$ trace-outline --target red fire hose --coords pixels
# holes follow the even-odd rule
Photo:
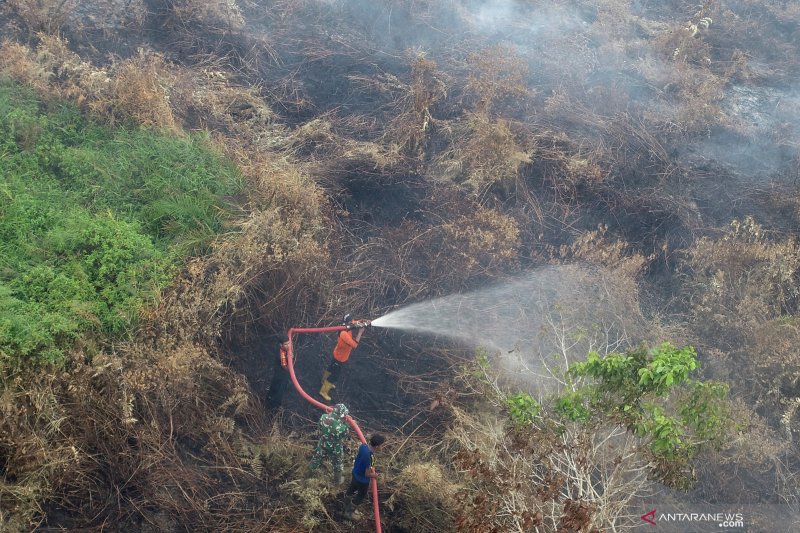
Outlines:
[[[328,412],[332,412],[332,407],[318,401],[305,392],[298,382],[294,369],[293,348],[292,338],[295,333],[324,333],[341,331],[347,329],[346,326],[331,326],[333,327],[315,328],[293,328],[288,331],[289,342],[288,357],[288,367],[293,385],[302,397],[312,404]],[[374,513],[375,527],[377,533],[381,533],[381,526],[378,495],[377,482],[375,478],[371,478],[370,483],[372,495]],[[347,416],[346,420],[356,433],[359,439],[363,444],[367,444],[365,437],[353,417]]]

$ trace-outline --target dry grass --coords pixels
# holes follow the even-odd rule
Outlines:
[[[350,255],[342,259],[341,269],[359,287],[353,305],[363,305],[368,310],[380,309],[383,302],[388,298],[398,302],[414,301],[460,290],[479,279],[492,279],[517,268],[517,260],[520,243],[517,223],[514,219],[495,210],[472,204],[461,213],[453,213],[446,197],[434,199],[427,216],[430,220],[426,223],[405,222],[396,228],[383,231],[381,235],[358,244]]]
[[[0,526],[4,531],[15,532],[29,531],[45,519],[44,505],[56,495],[68,479],[83,477],[83,469],[88,458],[78,441],[70,436],[63,426],[70,416],[69,409],[58,400],[64,383],[62,375],[33,378],[20,376],[6,377],[1,381],[0,410],[0,456],[3,460],[2,477],[0,481]]]
[[[45,518],[47,511],[59,510],[67,515],[72,528],[91,527],[99,520],[123,524],[147,523],[156,530],[165,523],[215,529],[232,525],[235,531],[253,531],[291,513],[273,505],[263,488],[294,476],[294,466],[310,451],[274,433],[257,442],[246,436],[252,432],[268,432],[245,381],[211,356],[208,350],[187,342],[171,345],[162,341],[156,351],[141,343],[125,348],[124,357],[97,356],[89,366],[76,359],[67,374],[40,378],[35,382],[17,379],[3,383],[3,430],[0,445],[4,460],[4,476],[1,488],[3,531],[28,531]]]
[[[465,79],[464,92],[472,101],[475,113],[490,116],[506,111],[507,107],[531,97],[533,93],[526,80],[527,72],[526,62],[512,48],[498,45],[481,51],[469,57],[466,64],[467,71]]]
[[[610,272],[621,288],[619,292],[633,295],[637,293],[636,282],[646,267],[653,259],[631,251],[630,244],[618,239],[613,239],[607,232],[606,225],[601,225],[597,230],[584,233],[576,237],[574,241],[568,245],[562,245],[552,255],[568,265],[577,262],[587,262]]]
[[[423,533],[442,533],[453,531],[455,527],[453,512],[458,486],[448,479],[448,475],[438,462],[415,462],[406,466],[392,478],[390,487],[392,494],[384,505],[391,514],[393,523],[408,530]]]
[[[447,133],[452,143],[452,149],[437,154],[429,176],[435,180],[449,180],[466,185],[476,197],[481,198],[493,187],[498,186],[508,189],[513,189],[517,181],[521,166],[531,162],[535,149],[530,139],[515,133],[512,124],[502,119],[492,120],[485,112],[466,115],[465,120],[449,125]]]
[[[455,469],[464,478],[455,497],[456,524],[459,531],[527,531],[536,526],[550,532],[566,526],[569,530],[591,530],[608,527],[616,531],[626,531],[637,524],[627,511],[627,505],[634,496],[647,494],[647,462],[635,461],[636,441],[619,430],[604,431],[597,428],[568,427],[560,436],[546,427],[534,427],[522,434],[509,431],[498,406],[492,409],[485,406],[476,411],[474,402],[469,412],[453,407],[454,421],[445,437],[445,444]]]
[[[116,63],[112,66],[110,80],[106,91],[89,104],[92,110],[106,116],[111,124],[131,122],[147,127],[175,132],[179,131],[169,100],[174,77],[169,71],[170,67],[161,55],[140,50],[138,55]]]
[[[3,74],[30,86],[36,90],[41,92],[48,88],[50,79],[53,73],[43,65],[37,62],[31,53],[29,48],[21,44],[5,39],[0,46],[0,70]]]
[[[686,264],[691,270],[686,285],[689,296],[694,323],[704,337],[719,339],[719,348],[736,349],[742,341],[765,323],[795,309],[800,288],[796,282],[800,261],[800,249],[793,238],[773,241],[752,218],[748,217],[742,221],[734,220],[726,233],[718,239],[702,238],[688,250]]]
[[[382,87],[384,92],[399,92],[392,104],[392,118],[385,131],[386,138],[400,146],[401,152],[418,161],[425,161],[428,150],[428,141],[432,131],[436,126],[436,120],[432,113],[432,108],[447,97],[447,86],[442,75],[437,69],[436,63],[426,58],[423,53],[419,52],[410,62],[410,78],[407,83],[400,83],[398,79],[393,83]]]
[[[241,29],[245,23],[243,14],[236,0],[163,0],[166,9],[172,19],[172,23],[183,30],[190,30],[198,27],[218,31],[228,31]]]
[[[174,290],[164,296],[160,307],[154,313],[148,335],[159,335],[158,331],[167,331],[173,338],[199,339],[210,346],[227,336],[226,332],[232,324],[243,328],[272,324],[282,331],[296,323],[301,323],[307,318],[305,314],[314,308],[314,303],[323,301],[328,285],[325,275],[328,253],[320,243],[322,227],[308,226],[298,214],[289,212],[285,218],[279,209],[274,207],[260,211],[256,211],[240,224],[239,234],[221,241],[209,258],[194,261],[176,283]],[[299,316],[286,310],[290,304],[299,300],[307,303],[298,310]]]
[[[67,23],[77,4],[77,0],[8,0],[8,4],[23,21],[31,34],[42,32],[49,34],[57,34]]]
[[[441,242],[437,252],[439,260],[430,261],[429,264],[436,264],[445,261],[451,264],[443,264],[438,268],[442,273],[451,268],[455,270],[473,275],[499,270],[501,266],[506,266],[518,257],[519,231],[516,221],[510,217],[492,209],[477,206],[471,215],[463,215],[437,228],[441,236]]]
[[[149,127],[175,132],[179,131],[169,101],[171,87],[175,79],[173,68],[160,55],[140,50],[138,56],[115,62],[109,69],[98,68],[83,60],[68,48],[68,44],[63,38],[39,34],[39,44],[35,50],[6,41],[3,46],[6,53],[0,67],[4,73],[17,80],[30,85],[43,95],[68,98],[102,116],[110,123],[133,123]]]
[[[369,130],[368,117],[354,116],[343,119],[333,114],[329,114],[300,125],[292,131],[286,146],[296,157],[306,159],[308,172],[318,182],[324,184],[333,189],[340,188],[342,179],[359,174],[391,174],[395,171],[401,171],[403,161],[397,146],[387,145],[376,142],[355,139],[357,132]]]

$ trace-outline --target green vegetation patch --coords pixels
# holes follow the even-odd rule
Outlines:
[[[673,488],[688,489],[694,481],[690,462],[702,448],[718,448],[741,429],[732,418],[730,405],[726,400],[728,385],[711,380],[696,380],[689,377],[699,366],[694,348],[690,346],[679,348],[666,342],[651,348],[641,345],[624,353],[613,353],[603,356],[591,351],[584,362],[572,363],[567,375],[583,382],[571,392],[562,395],[556,399],[556,412],[564,419],[572,422],[589,423],[605,420],[625,427],[647,442],[656,478]]]
[[[142,306],[152,301],[159,290],[170,282],[175,268],[189,255],[202,253],[232,214],[233,204],[228,200],[243,189],[243,180],[232,163],[215,150],[204,136],[176,138],[144,130],[113,130],[90,123],[73,105],[45,103],[25,88],[0,79],[0,367],[61,362],[65,351],[81,339],[124,336],[129,333]]]

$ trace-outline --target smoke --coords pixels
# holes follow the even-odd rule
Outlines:
[[[537,36],[543,34],[552,36],[570,34],[587,29],[588,22],[581,17],[578,12],[565,6],[552,5],[536,6],[529,5],[524,6],[519,2],[508,0],[489,0],[476,6],[470,11],[464,13],[464,21],[479,31],[490,34],[494,34],[498,40],[514,43],[522,47],[529,47],[534,44]]]
[[[494,31],[501,30],[510,26],[513,21],[514,9],[514,2],[506,0],[490,0],[477,7],[474,17],[474,22],[481,29],[485,31]]]
[[[774,88],[743,85],[731,85],[721,105],[733,122],[733,128],[710,132],[706,140],[687,147],[684,153],[689,158],[702,164],[713,162],[725,168],[737,179],[746,185],[757,184],[766,185],[770,180],[785,181],[795,177],[789,168],[797,164],[797,146],[788,139],[800,132],[800,99],[796,90],[780,91]]]

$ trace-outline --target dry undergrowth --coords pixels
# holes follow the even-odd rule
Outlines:
[[[8,5],[24,22],[30,33],[43,32],[50,34],[55,34],[65,26],[76,7],[78,0],[8,0]]]
[[[407,530],[423,533],[433,533],[452,530],[454,526],[452,511],[455,506],[455,499],[458,486],[449,480],[441,464],[434,462],[413,462],[406,466],[396,475],[392,477],[390,489],[392,494],[384,505],[392,515],[393,522]]]
[[[401,151],[409,157],[421,162],[425,160],[429,150],[428,143],[432,130],[438,125],[431,109],[447,97],[447,83],[443,78],[443,74],[437,70],[436,63],[425,57],[424,53],[418,52],[410,62],[410,78],[406,84],[395,78],[387,80],[379,89],[387,93],[398,93],[392,104],[390,120],[385,129],[385,137],[390,141],[400,146]]]
[[[706,338],[727,339],[719,348],[734,348],[766,322],[796,310],[800,288],[796,282],[800,264],[800,249],[793,237],[774,241],[750,216],[741,221],[735,219],[726,233],[717,239],[701,238],[687,252],[686,265],[691,269],[686,286],[689,295],[694,323]]]
[[[171,22],[176,25],[187,29],[194,25],[220,30],[238,30],[244,26],[245,20],[236,0],[162,0],[173,20]]]
[[[493,120],[483,113],[468,114],[462,122],[457,122],[442,128],[452,140],[452,149],[438,153],[432,165],[431,178],[462,182],[479,198],[485,195],[488,189],[494,186],[498,186],[513,190],[523,164],[531,162],[533,147],[524,143],[530,143],[530,139],[520,139],[520,135],[514,132],[513,125],[502,119]]]
[[[700,239],[687,251],[686,266],[690,268],[686,288],[690,293],[691,325],[701,337],[720,339],[710,351],[723,361],[733,359],[744,365],[756,386],[744,387],[734,379],[735,387],[749,390],[750,400],[760,411],[775,419],[782,413],[781,426],[791,439],[798,430],[793,406],[800,394],[800,377],[796,352],[797,330],[794,318],[800,295],[798,276],[800,272],[800,248],[793,237],[781,239],[773,238],[751,217],[734,221],[722,237]]]
[[[3,382],[0,446],[4,459],[0,525],[25,530],[41,521],[45,507],[67,510],[93,528],[103,519],[158,530],[186,527],[211,529],[237,523],[242,530],[283,527],[299,509],[305,529],[326,519],[319,505],[326,493],[311,486],[283,486],[305,502],[271,507],[263,489],[292,470],[284,458],[298,452],[273,432],[267,441],[249,438],[243,427],[266,432],[245,381],[217,361],[220,338],[313,321],[339,308],[376,309],[468,287],[518,269],[521,252],[544,262],[587,262],[612,272],[613,281],[601,286],[629,294],[620,314],[636,317],[637,336],[643,329],[636,294],[636,275],[653,259],[600,230],[586,233],[577,222],[600,203],[598,189],[615,207],[676,211],[683,227],[694,229],[696,208],[661,191],[679,173],[671,142],[707,137],[713,128],[742,129],[722,106],[727,84],[791,78],[798,70],[791,28],[797,27],[800,9],[792,3],[745,1],[718,8],[713,1],[668,23],[632,16],[627,2],[614,0],[597,5],[592,29],[546,37],[564,54],[536,59],[544,72],[529,72],[530,62],[506,48],[488,47],[473,56],[450,50],[439,56],[406,51],[408,70],[347,78],[377,103],[373,113],[351,115],[337,108],[292,128],[281,124],[281,113],[318,104],[294,70],[268,88],[239,81],[225,58],[202,58],[194,70],[173,64],[159,52],[143,51],[101,67],[78,57],[56,33],[71,21],[73,1],[9,0],[7,4],[34,37],[31,47],[5,40],[0,51],[0,72],[28,84],[44,95],[68,98],[112,124],[134,124],[174,131],[207,127],[244,173],[250,188],[242,219],[206,258],[191,262],[157,307],[146,312],[137,346],[121,346],[115,357],[98,357],[88,365],[78,356],[66,375],[27,381],[16,375]],[[565,489],[565,479],[592,485],[583,463],[606,465],[595,435],[570,434],[571,442],[517,440],[506,434],[496,405],[480,415],[455,407],[447,451],[459,450],[457,475],[426,461],[410,464],[398,475],[393,503],[409,526],[435,514],[430,530],[530,527],[535,524],[576,529],[610,522],[624,497]],[[785,434],[794,439],[800,404],[796,360],[797,324],[781,316],[796,312],[797,246],[793,240],[767,239],[747,220],[722,239],[700,239],[689,251],[687,299],[695,335],[747,353],[748,366],[769,391],[756,402],[780,406]],[[279,41],[300,57],[281,72],[341,57],[373,57],[338,35],[318,32],[320,22],[303,16],[315,6],[308,2],[276,1],[264,16],[273,23],[271,37],[243,38],[244,10],[264,9],[237,1],[167,0],[151,3],[156,13],[144,14],[141,2],[131,2],[130,24],[141,29],[148,17],[162,17],[182,45],[202,41],[240,52],[251,72],[281,71]],[[352,175],[401,178],[413,173],[428,178],[425,203],[403,223],[381,229],[343,215],[336,224],[319,183],[334,196],[345,190]],[[654,96],[645,109],[619,86],[592,79],[636,58],[632,69]],[[437,5],[409,0],[392,4],[418,24],[431,24]],[[543,242],[544,226],[568,230],[570,247]],[[636,192],[621,181],[636,173],[660,187]],[[639,489],[636,462],[625,480],[613,479],[621,489]],[[789,124],[775,134],[782,147],[797,145]],[[535,465],[520,458],[520,445],[536,457],[550,457]],[[528,89],[532,78],[549,88],[540,94]],[[230,36],[243,39],[249,50],[235,50]],[[292,32],[293,17],[303,18],[304,31]],[[135,513],[146,504],[159,507],[157,514]],[[616,452],[628,446],[618,435],[611,438]],[[765,57],[748,56],[757,43]],[[429,481],[441,479],[441,491],[435,492]]]
[[[220,362],[216,348],[233,321],[242,331],[270,325],[282,329],[307,319],[315,301],[322,302],[328,285],[321,195],[286,156],[267,150],[273,130],[271,112],[252,89],[236,88],[215,72],[191,73],[167,62],[159,54],[143,52],[100,69],[72,54],[62,39],[41,34],[36,49],[5,41],[0,67],[3,73],[32,86],[43,96],[69,98],[114,124],[124,122],[182,133],[177,117],[200,113],[203,122],[242,136],[257,151],[249,151],[221,136],[219,142],[238,163],[250,185],[249,214],[237,222],[235,231],[217,242],[209,256],[192,260],[155,308],[143,311],[138,335],[132,343],[117,346],[115,355],[98,355],[88,364],[77,354],[65,373],[30,381],[30,377],[10,376],[3,380],[3,450],[2,528],[11,531],[28,531],[52,511],[66,512],[75,527],[93,527],[106,520],[157,531],[192,524],[203,529],[219,529],[230,523],[232,512],[244,530],[276,522],[291,523],[291,510],[274,506],[265,487],[294,476],[291,468],[308,450],[283,444],[278,433],[259,444],[248,435],[265,431],[263,417],[245,380]],[[307,302],[295,312],[287,311],[299,301]]]
[[[128,59],[115,62],[108,68],[99,68],[83,60],[68,48],[68,43],[59,37],[40,34],[38,47],[33,49],[8,41],[3,42],[3,61],[0,65],[2,72],[13,78],[29,84],[44,96],[68,98],[106,118],[110,124],[123,123],[133,123],[174,132],[179,131],[169,100],[172,87],[176,78],[176,70],[158,54],[140,50],[138,55]]]
[[[636,441],[618,431],[607,434],[589,428],[571,427],[559,437],[552,429],[531,427],[520,433],[510,429],[502,411],[501,403],[480,405],[481,400],[470,402],[468,411],[453,405],[447,405],[453,420],[443,440],[442,448],[448,455],[458,480],[456,494],[444,502],[450,503],[444,509],[458,531],[526,531],[536,527],[543,531],[600,531],[608,527],[621,532],[635,523],[626,508],[631,499],[647,493],[646,463],[634,461]],[[474,391],[483,398],[500,398],[479,386],[482,392]],[[615,457],[623,458],[622,465],[614,461]],[[432,528],[425,531],[446,531]]]
[[[282,267],[287,262],[304,267],[296,274],[303,277],[315,271],[311,264],[325,258],[314,239],[297,240],[295,229],[280,220],[275,211],[265,212],[244,224],[237,243],[224,243],[206,260],[196,260],[172,289],[164,294],[160,306],[145,316],[135,343],[118,346],[118,354],[96,356],[89,365],[76,358],[67,372],[33,384],[12,376],[3,386],[3,416],[4,483],[0,497],[8,503],[4,524],[11,531],[22,531],[44,519],[43,507],[67,510],[77,525],[90,526],[95,515],[122,524],[157,518],[137,511],[145,501],[173,524],[196,524],[215,529],[230,520],[230,512],[241,513],[240,524],[269,520],[277,512],[256,479],[268,484],[292,474],[285,461],[293,454],[272,443],[256,444],[247,435],[264,431],[263,413],[257,408],[247,382],[220,362],[213,347],[220,339],[224,321],[235,315],[240,305],[251,313],[264,309],[258,320],[274,320],[284,298],[293,301],[315,287],[314,280],[295,278]],[[239,488],[219,492],[223,483]]]

